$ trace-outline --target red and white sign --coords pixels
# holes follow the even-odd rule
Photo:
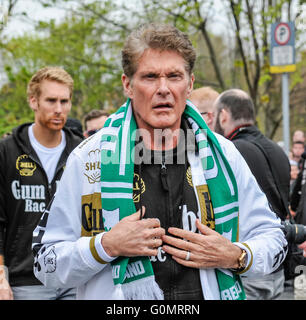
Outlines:
[[[275,29],[274,36],[275,40],[279,45],[283,45],[287,44],[290,39],[291,35],[291,31],[289,25],[286,23],[279,23]]]

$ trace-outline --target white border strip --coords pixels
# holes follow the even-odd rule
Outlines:
[[[230,214],[220,218],[215,218],[215,222],[217,225],[220,224],[224,223],[228,221],[237,217],[238,217],[238,212],[234,212]]]
[[[102,187],[109,188],[124,188],[131,189],[133,188],[133,184],[132,183],[124,182],[108,182],[102,181],[101,184]]]
[[[112,193],[102,192],[101,197],[102,195],[102,200],[105,199],[121,198],[128,199],[133,199],[133,193]]]
[[[121,140],[121,151],[120,158],[119,175],[124,176],[125,174],[126,158],[128,142],[128,134],[130,126],[130,123],[132,115],[132,108],[130,103],[127,107],[128,108],[125,120],[123,124],[123,128]]]
[[[221,213],[225,211],[229,210],[235,207],[239,207],[239,202],[234,202],[220,207],[214,208],[214,213],[216,214]]]

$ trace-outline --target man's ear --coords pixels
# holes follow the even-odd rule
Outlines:
[[[225,128],[229,125],[231,117],[230,112],[224,108],[220,111],[219,119],[220,125],[222,129],[227,129]]]
[[[37,111],[38,107],[38,100],[35,96],[31,96],[29,99],[29,104],[31,108],[33,111]]]
[[[195,78],[193,73],[190,78],[190,81],[189,86],[187,90],[187,98],[189,98],[191,94],[191,93],[193,90],[193,85]]]
[[[133,92],[131,83],[131,79],[127,76],[124,74],[123,73],[121,78],[122,82],[124,91],[124,95],[127,97],[131,98],[132,100],[133,96]]]

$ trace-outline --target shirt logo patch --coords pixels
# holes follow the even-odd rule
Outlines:
[[[142,178],[140,178],[138,174],[134,173],[133,193],[133,199],[134,203],[138,203],[140,201],[140,197],[142,193],[144,193],[146,189],[145,184]]]
[[[88,160],[85,164],[85,170],[84,174],[87,178],[90,184],[99,183],[101,178],[101,167],[100,154],[100,150],[98,149],[94,149],[96,150],[91,150],[88,154]]]
[[[36,164],[30,160],[28,155],[24,154],[20,156],[19,156],[16,161],[16,168],[21,176],[33,176],[33,174],[36,169]]]

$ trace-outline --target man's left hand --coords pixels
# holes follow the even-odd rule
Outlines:
[[[185,266],[195,268],[238,268],[238,258],[242,252],[240,248],[224,237],[215,231],[204,225],[197,219],[196,222],[196,226],[202,234],[196,233],[177,228],[170,227],[167,231],[175,237],[167,235],[162,236],[163,243],[165,243],[162,248],[164,251],[171,255],[174,260]]]

